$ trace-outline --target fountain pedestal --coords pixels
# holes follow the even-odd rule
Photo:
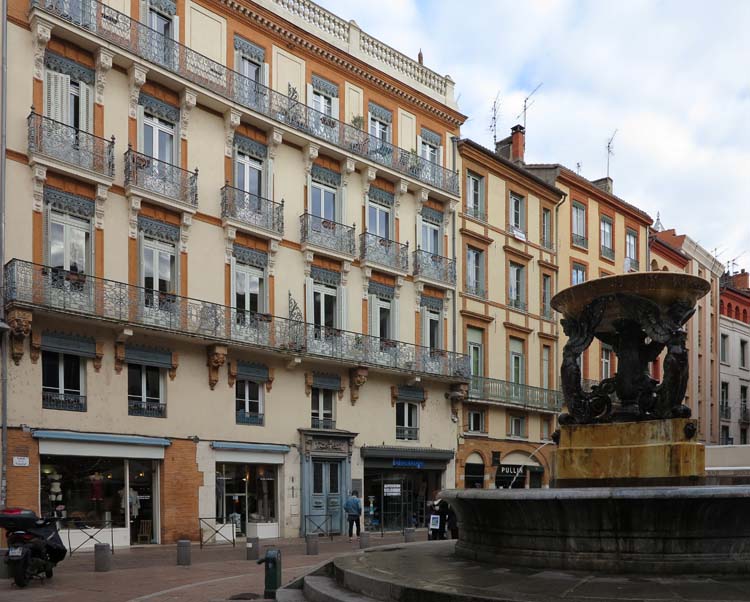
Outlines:
[[[695,485],[700,483],[705,475],[705,447],[695,439],[697,420],[676,418],[670,419],[625,423],[564,425],[560,427],[559,445],[554,453],[554,487],[575,487],[643,485]]]

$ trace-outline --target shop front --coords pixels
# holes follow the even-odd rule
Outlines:
[[[39,442],[40,478],[40,508],[43,516],[56,518],[64,541],[73,550],[92,548],[97,543],[107,543],[115,547],[160,543],[160,473],[165,449],[171,442],[163,438],[40,430],[32,434]]]
[[[503,457],[501,462],[497,467],[495,478],[495,485],[497,489],[522,488],[542,488],[544,469],[536,460],[518,452],[513,452]]]
[[[360,449],[364,464],[364,483],[362,495],[364,514],[364,526],[366,530],[380,532],[401,530],[412,527],[426,527],[429,520],[428,503],[433,502],[444,485],[445,469],[454,456],[453,451],[428,448],[406,448],[383,446],[367,446]]]

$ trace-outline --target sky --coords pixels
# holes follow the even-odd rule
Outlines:
[[[504,138],[514,124],[522,122],[523,99],[540,83],[544,85],[532,96],[527,114],[526,162],[559,162],[593,180],[607,175],[607,142],[616,130],[610,164],[615,194],[649,213],[655,220],[659,212],[663,225],[690,236],[726,264],[735,259],[738,267],[750,267],[750,81],[750,0],[681,1],[633,0],[622,1],[526,0],[317,0],[321,5],[347,20],[354,19],[363,30],[415,59],[421,48],[425,65],[442,74],[449,74],[454,81],[460,111],[469,117],[460,134],[492,148],[490,125],[493,101],[498,98],[497,138]]]

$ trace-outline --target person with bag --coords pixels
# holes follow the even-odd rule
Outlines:
[[[354,490],[345,503],[344,510],[347,515],[348,525],[349,541],[352,542],[353,527],[356,525],[357,538],[360,536],[360,517],[362,512],[361,503],[358,497],[358,491]]]

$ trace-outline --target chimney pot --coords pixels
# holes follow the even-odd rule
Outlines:
[[[514,162],[524,163],[525,154],[525,128],[519,124],[511,127],[511,146],[510,159]]]

